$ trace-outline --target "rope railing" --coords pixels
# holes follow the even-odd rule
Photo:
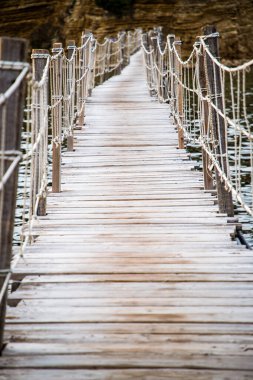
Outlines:
[[[2,342],[2,337],[7,291],[11,274],[21,257],[24,259],[24,253],[28,244],[32,243],[35,238],[34,227],[39,216],[46,215],[46,201],[49,190],[56,193],[61,191],[61,153],[67,140],[67,150],[74,150],[74,141],[73,137],[75,129],[81,129],[85,124],[85,104],[95,85],[101,83],[112,75],[119,74],[124,66],[129,63],[130,57],[140,46],[141,40],[141,31],[137,30],[133,32],[123,32],[118,34],[117,38],[105,38],[104,43],[99,43],[94,37],[92,33],[84,33],[81,38],[81,43],[80,47],[75,46],[75,41],[68,41],[66,53],[61,43],[54,43],[51,55],[47,50],[35,49],[32,53],[32,66],[17,58],[15,62],[8,60],[9,55],[13,58],[13,54],[8,54],[10,49],[15,49],[17,43],[18,51],[24,52],[24,40],[6,39],[0,39],[0,44],[6,44],[6,49],[0,49],[0,52],[7,50],[7,56],[0,56],[0,77],[7,78],[0,90],[0,229],[0,325],[0,346]],[[12,243],[15,208],[18,221],[18,228],[14,231],[16,248],[12,257]],[[19,196],[16,208],[16,197],[17,185]]]
[[[207,27],[204,31],[204,35],[197,38],[190,56],[185,61],[181,57],[181,41],[173,35],[168,35],[166,41],[161,42],[161,34],[155,30],[142,35],[142,47],[146,69],[147,81],[151,95],[155,95],[161,103],[169,103],[171,114],[178,128],[179,148],[183,148],[186,141],[190,146],[202,149],[205,190],[212,190],[216,187],[220,212],[233,216],[234,212],[233,199],[236,203],[244,208],[249,215],[253,216],[253,157],[252,142],[253,138],[252,93],[253,60],[242,65],[231,68],[221,63],[219,58],[218,39],[219,35],[214,27]]]
[[[24,93],[27,76],[30,68],[28,64],[24,62],[27,52],[27,45],[25,40],[19,39],[11,39],[6,37],[0,39],[0,301],[0,345],[2,345],[7,291],[7,287],[11,274],[10,265],[12,250],[12,244],[16,198],[18,174],[18,166],[23,157],[23,153],[20,149],[20,139],[23,114]]]

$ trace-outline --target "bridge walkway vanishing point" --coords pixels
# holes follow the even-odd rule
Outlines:
[[[122,73],[96,88],[86,107],[86,127],[76,133],[76,152],[64,154],[62,177],[63,185],[61,194],[51,194],[48,198],[48,215],[39,218],[36,229],[37,241],[27,249],[25,260],[21,260],[15,270],[14,277],[19,287],[9,296],[5,336],[7,343],[0,361],[1,370],[0,379],[24,380],[59,379],[77,380],[92,379],[196,379],[200,380],[219,379],[253,379],[253,306],[253,260],[251,252],[230,239],[236,226],[228,223],[226,215],[218,215],[214,196],[202,189],[202,173],[192,170],[193,165],[185,151],[177,149],[177,134],[170,118],[168,105],[159,103],[150,97],[146,85],[141,53],[137,52],[131,59],[131,63]]]

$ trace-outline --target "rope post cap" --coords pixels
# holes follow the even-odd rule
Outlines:
[[[62,43],[57,43],[59,42],[53,44],[53,48],[58,48],[58,49],[62,48]]]
[[[90,32],[87,33],[83,32],[81,38],[81,45],[84,45],[87,40],[92,38],[93,34]],[[86,48],[88,46],[85,46],[85,50]]]
[[[46,49],[32,49],[31,59],[43,59],[41,58],[47,59],[49,55],[49,51]]]
[[[82,39],[88,36],[91,36],[93,33],[88,29],[84,29],[86,30],[82,31],[81,38]]]
[[[174,34],[171,34],[167,35],[167,41],[169,45],[170,45],[175,42],[175,35]]]
[[[67,49],[71,49],[72,47],[72,50],[75,46],[76,48],[75,40],[71,39],[72,40],[67,40]]]
[[[62,43],[55,43],[53,44],[52,53],[59,53],[63,50]]]
[[[204,36],[201,37],[208,38],[218,38],[220,36],[218,32],[217,31],[216,27],[213,25],[208,25],[202,28],[202,33],[203,31]]]

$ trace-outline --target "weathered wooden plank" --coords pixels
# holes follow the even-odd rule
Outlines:
[[[238,273],[234,274],[226,273],[219,274],[209,273],[178,273],[162,274],[160,273],[156,274],[152,273],[146,274],[116,274],[112,273],[108,274],[71,274],[67,275],[57,274],[56,275],[52,274],[48,276],[44,274],[41,276],[31,276],[27,275],[24,279],[14,272],[13,279],[18,285],[22,279],[22,283],[36,284],[45,283],[68,283],[111,282],[176,282],[181,282],[179,281],[189,282],[252,282],[252,274],[244,274]]]
[[[217,341],[216,343],[202,341],[200,345],[198,341],[190,341],[192,342],[183,341],[179,342],[175,341],[152,341],[144,340],[140,341],[136,340],[134,334],[130,342],[125,341],[103,342],[89,341],[86,345],[74,342],[70,345],[66,342],[47,343],[41,342],[36,343],[16,342],[10,343],[4,352],[4,358],[11,357],[15,357],[21,355],[27,356],[46,355],[79,355],[92,353],[96,353],[107,350],[109,352],[116,353],[118,349],[120,355],[134,350],[144,353],[155,353],[163,355],[163,353],[168,354],[172,352],[177,353],[180,351],[180,356],[187,355],[189,342],[191,345],[191,356],[204,354],[209,349],[209,356],[223,355],[228,356],[235,354],[235,353],[243,358],[252,357],[251,350],[251,346],[252,342],[248,342],[243,344],[235,342],[230,343]]]
[[[203,380],[217,380],[217,375],[220,380],[238,380],[238,373],[230,370],[223,370],[219,371],[213,370],[207,370],[185,369],[181,370],[169,368],[163,369],[154,369],[150,368],[146,370],[140,369],[122,369],[102,369],[90,370],[64,369],[65,370],[58,369],[50,370],[36,369],[37,370],[30,369],[22,369],[2,370],[0,380],[17,380],[15,379],[23,380],[43,380],[47,379],[56,380],[60,379],[64,380],[68,380],[71,378],[73,380],[132,380],[140,379],[157,380],[196,380],[194,379]],[[240,371],[240,380],[250,380],[252,377],[252,371]]]
[[[119,350],[111,351],[97,349],[97,352],[80,355],[39,355],[7,357],[3,357],[0,361],[0,369],[15,368],[19,369],[30,368],[35,368],[39,369],[46,368],[50,369],[59,368],[67,369],[102,368],[155,368],[180,368],[185,369],[189,368],[200,369],[232,370],[253,371],[253,364],[251,356],[229,355],[207,355],[206,351],[201,354],[178,352],[170,350],[163,352],[156,351],[150,352],[133,351],[119,352]]]
[[[119,264],[123,265],[132,264],[130,265],[137,264],[137,265],[154,264],[199,264],[200,260],[199,258],[193,258],[189,257],[185,258],[169,258],[161,257],[163,258],[155,257],[150,258],[116,257],[108,257],[104,258],[102,255],[98,258],[86,257],[71,255],[73,254],[63,257],[52,257],[52,255],[41,258],[35,257],[31,254],[26,256],[26,259],[29,259],[29,264],[40,265],[44,263],[53,264],[75,264],[77,260],[81,264],[99,264],[104,263],[110,265]],[[243,257],[238,256],[237,258],[231,257],[221,257],[218,256],[210,258],[208,257],[201,257],[201,263],[208,265],[216,263],[219,264],[244,264],[253,265],[253,257],[249,256]]]
[[[38,324],[21,324],[7,324],[6,331],[12,334],[15,330],[19,334],[36,334],[38,333],[46,337],[47,333],[54,334],[58,334],[59,338],[64,335],[68,335],[72,333],[89,334],[122,334],[126,335],[137,334],[162,334],[174,334],[183,338],[184,335],[195,334],[199,336],[222,335],[231,335],[249,337],[253,335],[253,324],[242,324],[232,323],[228,324],[209,323],[203,322],[199,324],[181,322],[173,323],[99,323],[75,323],[77,324],[64,323],[46,324],[48,323]]]
[[[170,297],[159,298],[159,295],[156,297],[141,298],[141,294],[139,298],[131,298],[127,297],[121,298],[114,297],[78,298],[73,299],[69,298],[61,299],[63,298],[40,298],[30,299],[20,300],[18,308],[19,312],[22,310],[39,310],[39,308],[54,310],[56,308],[60,308],[64,309],[66,307],[70,308],[75,307],[108,307],[108,311],[112,307],[126,307],[143,306],[156,307],[160,306],[165,307],[172,307],[193,306],[191,307],[202,306],[227,306],[236,307],[253,306],[253,297],[231,298],[224,297],[222,298],[208,297],[208,293],[206,297]],[[14,292],[14,296],[9,299],[11,308],[14,304],[14,300],[19,300],[14,298],[15,294]]]
[[[141,298],[139,297],[162,298],[201,297],[221,298],[236,297],[245,298],[253,296],[253,282],[248,283],[210,282],[202,282],[190,283],[186,282],[166,283],[145,282],[141,283],[114,282],[112,283],[50,283],[45,284],[41,283],[32,285],[25,283],[20,285],[19,290],[11,294],[9,298],[45,298],[49,299],[62,298],[84,298],[101,297],[118,298],[120,293],[122,297]]]
[[[139,344],[156,344],[163,343],[167,344],[171,342],[177,344],[181,342],[190,344],[191,342],[195,343],[219,343],[232,344],[234,343],[246,346],[247,345],[251,345],[253,341],[253,334],[246,336],[242,334],[223,334],[221,330],[219,333],[206,335],[202,334],[186,333],[173,333],[169,334],[165,333],[145,333],[131,332],[119,333],[111,331],[107,333],[98,333],[94,331],[87,332],[86,330],[82,330],[82,325],[78,324],[80,327],[80,334],[76,329],[70,332],[71,328],[67,330],[70,326],[67,324],[64,329],[49,330],[45,328],[37,329],[32,328],[37,324],[31,324],[31,329],[28,331],[24,328],[20,331],[20,327],[26,325],[16,325],[12,324],[12,329],[7,330],[6,334],[13,334],[11,338],[11,343],[19,344],[19,350],[20,350],[22,342],[31,343],[48,343],[52,344],[57,343],[69,344],[71,340],[79,344],[85,342],[85,344],[94,343],[112,344],[115,343],[123,345],[125,342],[126,346],[134,341]],[[43,323],[42,327],[46,327]]]
[[[203,265],[186,265],[182,271],[182,265],[153,264],[149,265],[142,265],[138,266],[136,265],[128,266],[124,265],[120,266],[119,265],[109,266],[103,265],[99,266],[95,265],[65,264],[56,265],[46,264],[39,267],[35,265],[20,266],[15,270],[15,274],[23,275],[62,274],[91,274],[95,273],[99,274],[113,274],[117,273],[126,274],[132,273],[136,274],[159,273],[163,274],[169,271],[174,274],[179,272],[189,274],[197,273],[218,274],[226,273],[231,274],[253,274],[253,268],[249,268],[249,264],[241,265],[223,265],[217,264],[216,266],[210,265],[207,267]],[[237,293],[237,296],[241,296],[241,293]]]
[[[200,199],[192,199],[188,200],[182,199],[178,200],[172,199],[127,199],[120,200],[116,199],[107,199],[106,202],[102,199],[98,199],[94,200],[90,199],[80,199],[79,201],[76,199],[71,197],[67,198],[63,197],[57,198],[59,199],[50,196],[48,199],[48,204],[55,207],[57,206],[63,208],[63,209],[71,207],[75,208],[84,207],[97,207],[99,206],[104,207],[108,206],[113,207],[124,206],[122,207],[148,206],[153,206],[162,207],[163,205],[169,207],[179,206],[184,207],[192,207],[193,205],[201,207],[208,206],[214,207],[214,203],[212,199],[208,198]]]

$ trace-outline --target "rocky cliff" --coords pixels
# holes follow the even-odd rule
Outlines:
[[[91,29],[99,37],[106,35],[112,35],[119,30],[140,27],[145,29],[155,26],[163,26],[165,33],[173,33],[181,37],[185,54],[190,51],[196,36],[201,33],[201,28],[208,24],[215,24],[221,35],[221,56],[228,60],[245,60],[253,57],[253,0],[247,0],[159,0],[155,1],[145,0],[135,0],[131,14],[120,18],[95,5],[95,0],[36,0],[2,0],[0,16],[0,35],[18,36],[30,38],[32,48],[48,48],[53,41],[64,41],[75,38],[78,43],[82,29]]]

